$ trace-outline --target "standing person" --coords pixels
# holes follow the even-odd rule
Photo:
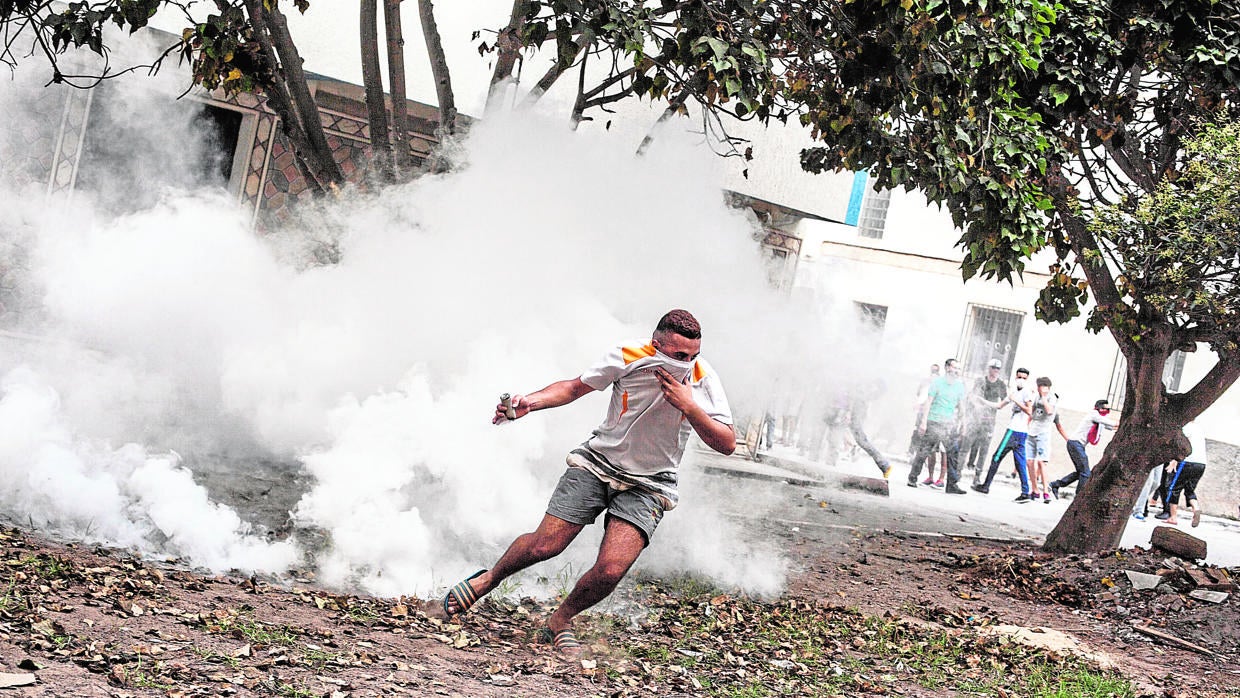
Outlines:
[[[1007,430],[992,457],[989,469],[983,483],[972,485],[973,490],[987,494],[1001,462],[1007,454],[1011,452],[1021,484],[1021,495],[1014,500],[1021,503],[1031,501],[1025,455],[1025,444],[1033,395],[1032,391],[1027,386],[1029,371],[1024,367],[1016,369],[1013,389],[1006,400],[1011,406],[1011,413]]]
[[[1049,456],[1051,433],[1058,396],[1049,391],[1052,385],[1051,378],[1043,376],[1036,379],[1037,394],[1032,403],[1026,442],[1026,461],[1031,463],[1029,477],[1031,481],[1030,500],[1036,500],[1040,498],[1048,504],[1050,500],[1049,489],[1045,473],[1045,465]]]
[[[517,537],[491,569],[481,571],[451,588],[442,602],[447,616],[465,612],[504,579],[533,564],[555,557],[589,524],[606,510],[605,528],[596,563],[581,577],[539,634],[564,654],[577,655],[581,647],[570,626],[574,617],[609,595],[649,542],[664,513],[677,505],[677,469],[691,432],[695,432],[709,447],[726,455],[735,451],[736,439],[729,407],[721,383],[709,364],[699,357],[701,334],[699,322],[686,310],[672,310],[660,319],[649,342],[618,346],[578,377],[559,381],[528,395],[515,395],[510,406],[498,405],[492,422],[523,418],[531,412],[567,404],[593,391],[613,388],[607,417],[586,442],[569,452],[566,469],[536,530]]]
[[[1076,491],[1081,492],[1091,475],[1086,445],[1099,443],[1101,429],[1113,430],[1117,425],[1117,421],[1106,418],[1110,412],[1108,400],[1104,399],[1096,400],[1093,410],[1084,417],[1071,436],[1065,434],[1056,417],[1055,422],[1061,434],[1065,436],[1067,449],[1075,471],[1050,483],[1051,492],[1055,498],[1059,499],[1059,489],[1079,480]]]
[[[1145,483],[1132,511],[1133,517],[1139,520],[1144,520],[1147,518],[1151,500],[1155,495],[1160,484],[1163,472],[1163,465],[1153,466],[1148,476]]]
[[[1185,497],[1185,502],[1193,512],[1191,526],[1196,528],[1200,523],[1202,513],[1198,506],[1195,488],[1205,471],[1207,464],[1207,455],[1204,435],[1193,421],[1189,421],[1182,429],[1190,444],[1190,453],[1181,461],[1175,465],[1167,496],[1168,515],[1164,521],[1169,525],[1178,525],[1179,498],[1181,491]]]
[[[951,494],[966,494],[958,485],[959,477],[958,465],[961,418],[961,405],[965,392],[964,384],[959,378],[958,362],[953,358],[944,362],[945,375],[937,379],[932,383],[928,392],[929,405],[919,424],[918,432],[921,437],[919,450],[914,457],[908,480],[909,487],[918,487],[917,477],[920,471],[922,462],[942,445],[946,455],[948,471],[945,492]]]
[[[929,376],[918,385],[916,396],[916,409],[914,427],[910,440],[908,450],[908,455],[910,459],[919,451],[920,436],[919,427],[925,415],[925,411],[928,407],[928,394],[930,386],[939,376],[940,368],[938,364],[931,364],[929,371]]]
[[[995,428],[996,411],[1004,405],[1008,391],[1006,382],[999,376],[1004,363],[998,359],[992,359],[988,362],[986,375],[975,380],[967,402],[964,443],[964,469],[973,471],[973,485],[981,484],[983,465],[989,452],[989,444]]]

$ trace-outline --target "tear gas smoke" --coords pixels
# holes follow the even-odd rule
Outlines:
[[[284,570],[306,552],[297,531],[322,530],[328,543],[311,551],[321,580],[379,594],[430,593],[492,559],[512,537],[537,523],[567,451],[586,437],[606,409],[601,395],[496,428],[489,419],[499,392],[528,392],[579,373],[614,342],[647,339],[658,316],[671,307],[689,308],[704,324],[704,353],[720,372],[737,416],[758,415],[774,399],[775,375],[788,387],[821,381],[839,339],[769,286],[750,217],[725,206],[716,178],[720,163],[685,140],[669,135],[642,157],[603,134],[573,133],[562,123],[535,116],[507,116],[476,125],[462,147],[458,170],[366,196],[351,190],[297,228],[259,237],[218,182],[166,179],[161,172],[210,171],[195,160],[212,147],[195,136],[184,108],[146,82],[124,79],[111,90],[150,122],[138,151],[112,147],[93,194],[54,195],[7,172],[2,189],[11,209],[0,229],[5,279],[20,286],[24,311],[7,326],[46,338],[44,343],[6,342],[0,361],[0,469],[9,484],[0,499],[5,517],[62,534],[179,556],[213,569]],[[687,477],[682,506],[670,516],[640,564],[662,571],[692,571],[760,593],[778,590],[786,564],[771,546],[714,513],[698,478]],[[197,483],[220,460],[247,459],[256,464],[297,458],[312,482],[292,512],[294,535],[275,543]],[[0,110],[17,117],[31,94],[19,81],[0,85]],[[306,240],[338,249],[338,263],[314,264]],[[30,158],[30,142],[9,137],[1,159]],[[594,552],[579,542],[565,560],[583,570]],[[120,207],[108,196],[139,189],[143,193]]]

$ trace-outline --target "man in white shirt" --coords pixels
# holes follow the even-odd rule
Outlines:
[[[587,441],[567,455],[568,466],[550,500],[546,514],[535,531],[519,536],[490,570],[481,571],[454,586],[444,598],[443,609],[448,616],[464,612],[508,576],[561,553],[579,532],[606,510],[605,531],[596,564],[583,575],[541,631],[542,639],[569,656],[578,654],[581,646],[570,628],[573,617],[609,595],[648,543],[664,513],[677,505],[677,469],[692,430],[712,449],[727,455],[735,450],[736,441],[730,410],[721,383],[711,367],[700,357],[701,327],[689,311],[672,310],[659,321],[650,341],[618,346],[577,378],[559,381],[533,393],[514,396],[510,407],[500,404],[492,422],[519,419],[534,411],[565,405],[595,390],[613,388],[607,417]]]
[[[1106,416],[1110,413],[1109,402],[1105,399],[1096,400],[1093,410],[1085,416],[1071,435],[1065,435],[1067,449],[1075,471],[1050,483],[1051,492],[1057,500],[1060,489],[1078,481],[1077,492],[1082,491],[1091,475],[1086,445],[1098,443],[1102,429],[1113,430],[1118,423]]]
[[[1011,403],[1011,414],[1008,427],[991,459],[990,466],[983,482],[974,484],[970,487],[977,492],[988,493],[1001,462],[1007,454],[1011,452],[1021,483],[1021,494],[1015,501],[1022,503],[1031,501],[1030,490],[1026,460],[1026,441],[1029,420],[1034,394],[1027,384],[1030,370],[1023,368],[1018,368],[1015,373],[1013,389],[1000,406]]]

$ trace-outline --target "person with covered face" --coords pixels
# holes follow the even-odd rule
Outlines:
[[[1021,484],[1021,494],[1015,501],[1020,502],[1027,502],[1031,500],[1026,458],[1026,450],[1025,446],[1034,395],[1028,384],[1029,370],[1023,367],[1016,370],[1013,389],[1003,403],[1011,405],[1011,413],[1008,427],[991,459],[990,466],[983,482],[973,484],[970,488],[981,493],[988,493],[999,466],[1007,454],[1011,452]]]
[[[1059,499],[1059,489],[1077,482],[1077,491],[1081,492],[1091,475],[1086,445],[1099,443],[1102,430],[1112,430],[1117,426],[1117,422],[1107,416],[1111,413],[1108,400],[1100,399],[1095,402],[1093,410],[1084,417],[1072,434],[1068,435],[1059,427],[1061,433],[1065,436],[1068,453],[1073,464],[1075,471],[1050,483],[1050,488],[1054,498]]]
[[[538,635],[566,655],[579,655],[581,646],[572,629],[572,618],[609,595],[650,541],[664,514],[678,505],[678,467],[692,432],[712,449],[729,456],[737,447],[732,416],[719,376],[700,355],[701,329],[697,320],[686,310],[671,310],[660,319],[650,340],[618,345],[578,377],[556,382],[534,393],[512,396],[511,406],[501,403],[494,412],[493,423],[522,419],[532,412],[565,405],[591,392],[612,389],[606,418],[586,441],[567,454],[567,467],[552,495],[546,511],[536,530],[518,536],[495,564],[450,588],[443,600],[443,611],[449,616],[463,613],[510,575],[561,553],[583,529],[606,511],[603,536],[596,563],[581,577]]]

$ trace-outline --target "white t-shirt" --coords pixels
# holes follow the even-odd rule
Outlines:
[[[1099,428],[1114,429],[1114,422],[1101,415],[1096,409],[1089,412],[1082,420],[1072,434],[1070,440],[1078,441],[1083,444],[1089,444],[1088,440],[1089,434],[1095,424],[1099,425]]]
[[[665,495],[675,498],[676,471],[693,428],[684,415],[665,399],[654,369],[659,366],[680,380],[689,379],[694,400],[710,418],[731,426],[733,420],[723,387],[712,367],[701,357],[692,362],[680,362],[657,352],[650,343],[636,343],[615,347],[581,375],[581,380],[596,391],[613,387],[607,416],[584,445],[594,455],[601,456],[603,460],[589,459],[597,467],[589,468],[605,480],[643,487]]]
[[[1191,449],[1189,454],[1184,458],[1184,462],[1193,462],[1208,465],[1205,439],[1205,435],[1202,431],[1195,423],[1191,421],[1183,426],[1182,430],[1184,434],[1189,440]]]
[[[1008,429],[1016,433],[1028,433],[1029,416],[1019,406],[1032,401],[1036,395],[1027,384],[1025,387],[1014,390],[1010,397],[1012,401],[1011,410],[1011,416]]]

